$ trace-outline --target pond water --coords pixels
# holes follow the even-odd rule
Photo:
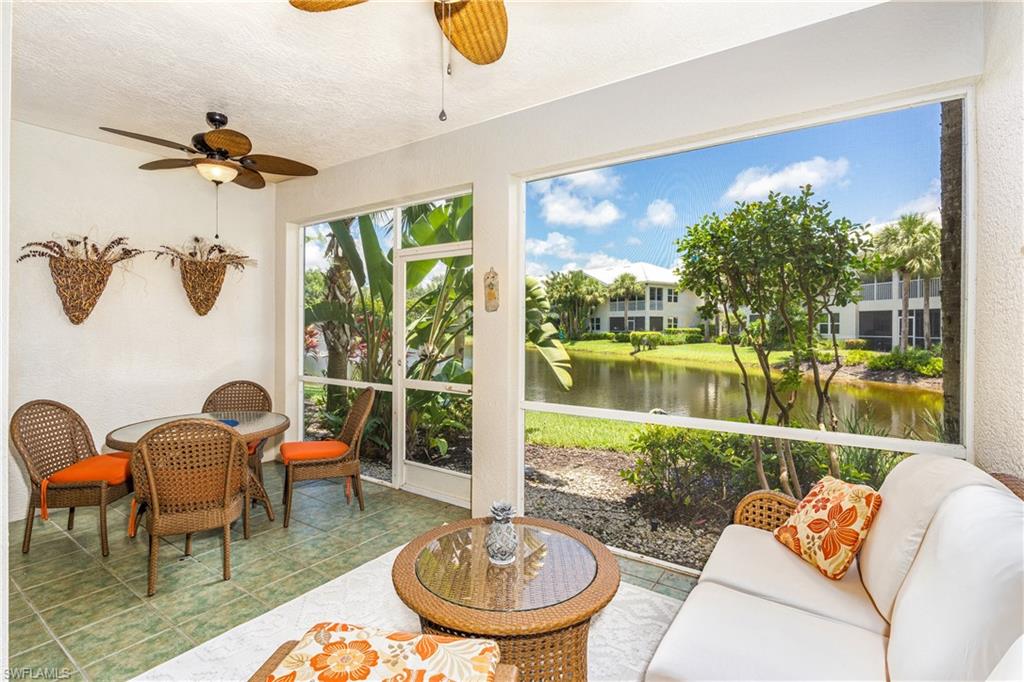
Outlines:
[[[645,412],[658,408],[674,415],[723,419],[745,419],[745,398],[740,375],[736,369],[725,366],[700,367],[646,360],[641,357],[621,357],[571,353],[574,387],[568,392],[561,388],[537,351],[530,348],[526,354],[526,400]],[[862,381],[833,382],[829,393],[839,416],[860,414],[893,436],[903,437],[912,429],[917,438],[934,439],[925,420],[926,411],[942,416],[942,392],[889,383]],[[812,381],[807,379],[798,392],[795,415],[805,425],[813,425],[816,406],[816,397]],[[751,376],[755,406],[764,398],[763,378]]]

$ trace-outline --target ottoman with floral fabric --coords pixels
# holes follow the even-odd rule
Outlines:
[[[500,653],[494,641],[391,631],[343,623],[328,622],[315,625],[298,641],[289,642],[279,648],[250,680],[262,682],[353,682],[514,682],[517,678],[515,667],[499,664]]]

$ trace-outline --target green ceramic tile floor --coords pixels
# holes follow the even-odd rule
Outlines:
[[[108,515],[110,557],[100,556],[96,509],[78,509],[73,530],[66,531],[67,510],[55,510],[47,522],[36,517],[30,554],[20,553],[23,521],[10,524],[10,612],[9,636],[11,669],[68,671],[68,679],[125,680],[341,575],[440,524],[469,516],[466,509],[373,484],[365,484],[367,511],[360,513],[356,502],[347,505],[339,482],[317,481],[296,486],[290,528],[282,528],[280,507],[275,521],[270,523],[261,508],[253,509],[251,539],[243,540],[240,526],[232,532],[232,580],[222,581],[220,531],[194,535],[192,556],[184,556],[184,536],[161,540],[157,594],[146,598],[148,537],[143,529],[134,540],[126,537],[128,497],[111,506]],[[620,558],[623,580],[684,600],[696,580],[635,561]],[[272,500],[279,501],[283,482],[280,467],[269,463],[265,469],[267,488]]]

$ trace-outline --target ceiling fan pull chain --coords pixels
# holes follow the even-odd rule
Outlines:
[[[220,187],[222,183],[215,181],[215,240],[219,240],[219,195]]]
[[[447,119],[447,115],[445,109],[445,83],[446,75],[451,76],[451,68],[450,57],[447,48],[448,40],[444,31],[442,29],[441,54],[442,66],[441,89],[441,110],[439,114],[439,120],[444,123]],[[442,4],[441,9],[441,13],[442,23],[445,23],[445,13],[447,10],[448,26],[450,31],[450,14],[451,10],[448,2],[441,0]]]

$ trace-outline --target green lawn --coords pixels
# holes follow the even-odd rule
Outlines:
[[[542,412],[527,412],[525,416],[525,437],[527,443],[559,447],[587,448],[621,451],[631,451],[630,437],[637,427],[632,423],[595,418],[574,416]]]
[[[643,351],[637,355],[642,359],[708,365],[736,365],[730,346],[713,343],[699,343],[668,346],[661,346],[652,350]],[[604,340],[570,341],[565,343],[566,349],[574,353],[583,353],[629,357],[633,349],[631,344]],[[757,357],[753,350],[747,347],[738,347],[737,351],[744,364],[757,368]],[[787,358],[791,355],[789,351],[778,351],[771,354],[770,360],[773,364]]]

